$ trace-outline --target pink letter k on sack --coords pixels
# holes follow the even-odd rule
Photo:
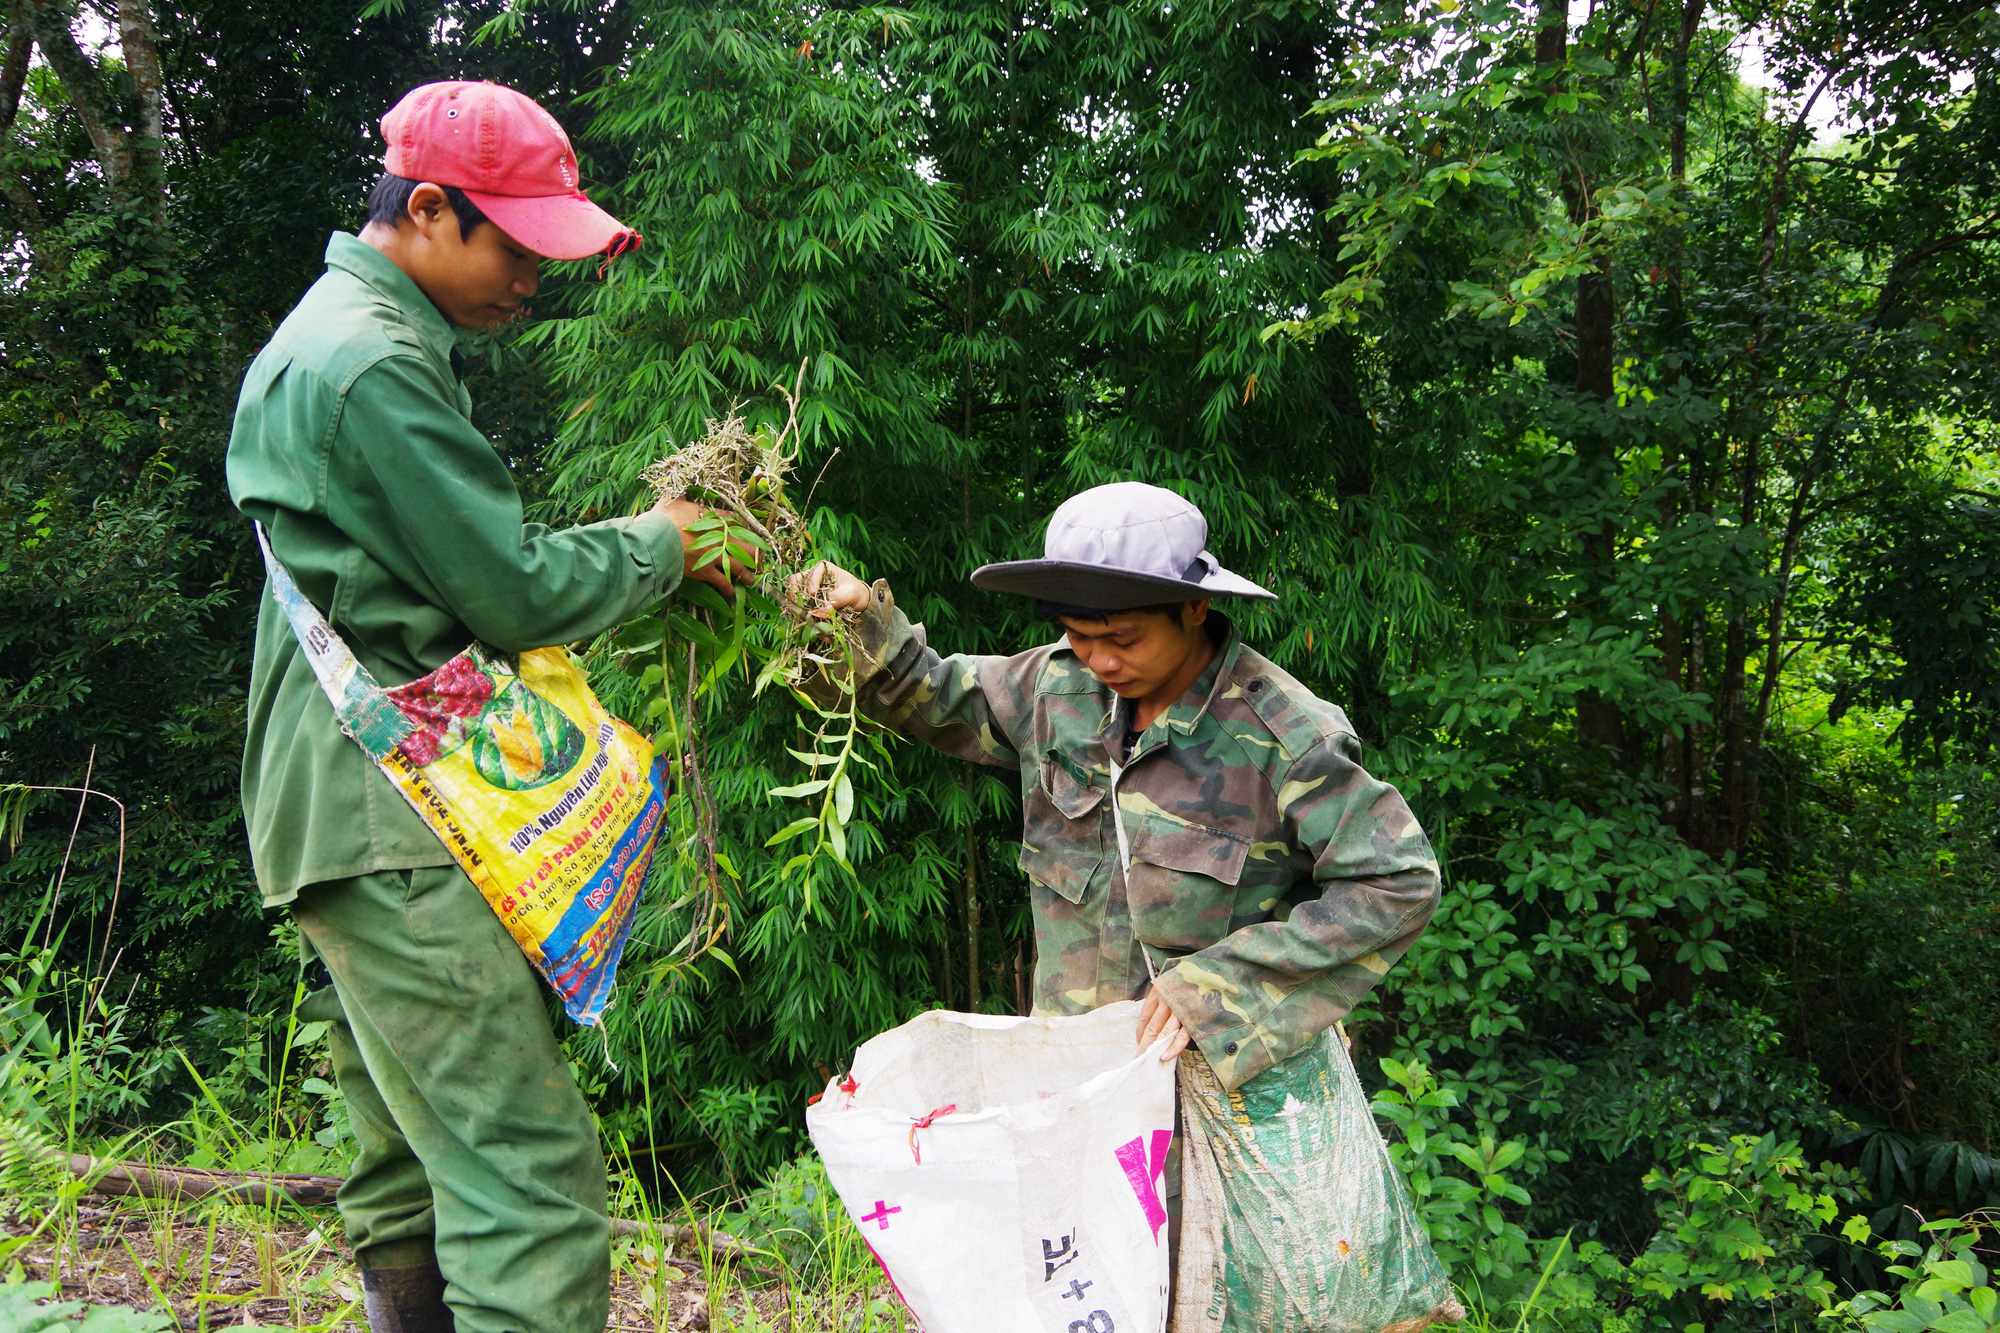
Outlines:
[[[1115,1150],[1115,1155],[1126,1175],[1152,1228],[1156,1246],[1159,1242],[1159,1231],[1168,1219],[1157,1189],[1163,1174],[1167,1151],[1172,1139],[1171,1131],[1157,1130],[1151,1134],[1150,1153],[1143,1138],[1135,1138]]]

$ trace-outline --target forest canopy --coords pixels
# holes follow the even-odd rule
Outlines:
[[[127,1007],[85,1116],[120,1127],[171,1118],[194,1094],[189,1068],[255,1097],[298,986],[293,928],[258,909],[235,790],[261,562],[221,480],[241,372],[316,274],[328,233],[358,227],[388,105],[423,80],[491,77],[545,101],[577,140],[591,193],[646,237],[619,263],[548,265],[531,322],[461,343],[477,416],[547,523],[632,512],[648,465],[732,409],[774,425],[803,363],[800,464],[819,550],[895,592],[943,651],[1009,653],[1047,641],[1049,626],[965,578],[980,563],[1038,555],[1046,515],[1077,489],[1126,478],[1172,487],[1206,511],[1217,557],[1281,597],[1236,615],[1245,639],[1354,719],[1372,771],[1400,786],[1441,853],[1445,897],[1432,928],[1346,1027],[1436,1245],[1460,1283],[1531,1282],[1555,1236],[1599,1247],[1572,1280],[1675,1328],[1809,1308],[1804,1268],[1874,1282],[1867,1236],[1839,1232],[1834,1201],[1888,1237],[1925,1216],[2000,1205],[2000,618],[2000,14],[1973,0],[1466,0],[799,3],[91,4],[10,0],[0,84],[0,742],[9,854],[0,864],[0,952],[38,940]],[[928,1007],[1022,1012],[1033,954],[1013,784],[901,744],[857,790],[845,874],[806,900],[770,840],[798,811],[769,790],[796,778],[797,711],[724,672],[698,716],[725,860],[715,950],[689,958],[697,814],[675,815],[605,1030],[571,1042],[611,1144],[688,1178],[753,1184],[802,1151],[802,1103],[863,1039]],[[1705,1249],[1701,1173],[1806,1199],[1757,1214],[1771,1263]],[[607,702],[643,726],[659,679],[633,637],[579,645]],[[334,1128],[328,1105],[296,1093],[301,1129]]]

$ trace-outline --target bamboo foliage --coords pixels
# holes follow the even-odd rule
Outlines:
[[[580,405],[553,452],[557,488],[574,504],[621,510],[661,438],[688,438],[736,402],[748,429],[781,426],[789,409],[770,389],[807,363],[798,415],[801,475],[824,473],[808,518],[821,553],[868,578],[884,574],[941,651],[1007,651],[1039,643],[1050,631],[963,581],[977,564],[1036,552],[1041,518],[1075,488],[1134,474],[1180,487],[1209,513],[1221,558],[1287,593],[1281,611],[1244,617],[1258,644],[1304,675],[1365,679],[1445,632],[1444,585],[1454,576],[1386,496],[1450,464],[1447,441],[1377,456],[1369,450],[1355,348],[1262,342],[1263,315],[1323,272],[1313,228],[1254,244],[1267,206],[1307,218],[1320,184],[1296,178],[1289,155],[1311,141],[1296,119],[1306,82],[1247,77],[1273,38],[1306,52],[1337,30],[1329,16],[1243,31],[1221,10],[1109,28],[1081,46],[1055,41],[1051,25],[1078,17],[1062,6],[1038,18],[1001,6],[796,15],[779,6],[654,12],[651,54],[630,83],[605,93],[600,131],[641,145],[619,206],[650,239],[633,266],[614,268],[576,316],[537,334]],[[612,1020],[613,1048],[671,1049],[696,1087],[762,1079],[763,1057],[687,1041],[717,1004],[793,1060],[826,1065],[933,994],[960,1007],[1019,1005],[1032,987],[1013,772],[960,771],[908,747],[877,754],[843,713],[791,716],[752,704],[742,679],[706,697],[704,726],[735,798],[716,788],[724,876],[737,904],[726,964],[637,994]],[[852,884],[807,903],[785,835],[832,841],[830,827],[764,803],[773,787],[840,807]],[[637,933],[639,958],[688,936],[682,914]],[[842,787],[857,760],[880,766],[866,785]],[[833,761],[804,783],[782,775],[813,759]]]
[[[1501,3],[1460,7],[990,4],[823,11],[769,3],[648,10],[649,55],[601,99],[600,130],[635,154],[620,203],[649,235],[648,248],[541,338],[582,412],[553,450],[557,490],[577,504],[617,505],[656,439],[741,399],[746,422],[784,418],[772,385],[806,362],[799,466],[824,474],[809,521],[823,553],[866,577],[885,576],[940,651],[1015,652],[1047,638],[1023,607],[970,589],[977,564],[1037,553],[1044,516],[1077,488],[1126,477],[1170,484],[1204,507],[1222,560],[1282,594],[1237,618],[1246,638],[1353,718],[1377,770],[1402,782],[1453,871],[1444,914],[1362,1023],[1404,1059],[1444,1060],[1469,1134],[1498,1134],[1515,1068],[1540,1067],[1550,1109],[1578,1071],[1546,1045],[1557,1010],[1600,1005],[1639,1025],[1724,983],[1771,916],[1773,864],[1754,857],[1787,671],[1841,673],[1838,550],[1864,496],[1948,474],[1967,456],[1922,443],[1951,392],[1923,349],[1940,324],[1887,325],[1848,296],[1835,272],[1872,264],[1921,286],[1925,239],[1889,237],[1897,193],[1841,194],[1846,241],[1817,230],[1815,208],[1872,177],[1852,166],[1800,175],[1799,107],[1778,115],[1731,89],[1727,29],[1612,4],[1583,24]],[[852,887],[805,902],[783,874],[783,834],[808,828],[764,794],[825,786],[776,780],[790,763],[837,754],[856,732],[822,715],[807,735],[738,692],[710,700],[712,734],[738,780],[716,809],[740,883],[736,974],[629,1011],[613,1041],[678,1047],[675,1077],[714,1090],[769,1086],[765,1051],[818,1070],[919,1004],[1010,1005],[1027,989],[1006,972],[1026,951],[1025,883],[1012,865],[1016,776],[895,750],[845,826]],[[1856,368],[1879,356],[1908,366],[1865,401]],[[1546,1181],[1569,1142],[1553,1129],[1521,1169]],[[1940,108],[1938,87],[1912,75],[1903,106]],[[1971,236],[1977,218],[1936,212],[1937,237]]]

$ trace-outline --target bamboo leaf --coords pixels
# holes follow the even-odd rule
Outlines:
[[[706,652],[711,653],[718,651],[722,645],[714,633],[691,617],[676,611],[669,618],[669,624],[675,633],[685,641],[693,643]]]
[[[793,822],[764,842],[765,847],[776,847],[816,828],[820,822],[817,818],[804,818]]]
[[[681,602],[691,604],[718,617],[730,616],[730,603],[715,588],[704,582],[693,579],[684,579],[677,589],[677,596]]]

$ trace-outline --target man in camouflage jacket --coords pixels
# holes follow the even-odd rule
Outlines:
[[[1168,1059],[1192,1039],[1230,1091],[1293,1054],[1345,1015],[1424,930],[1440,894],[1434,853],[1399,792],[1362,769],[1359,742],[1346,716],[1245,644],[1225,619],[1207,611],[1208,598],[1272,596],[1219,566],[1204,549],[1208,525],[1196,508],[1163,488],[1121,482],[1073,496],[1051,520],[1045,559],[982,567],[973,581],[990,589],[1030,594],[1070,632],[1065,640],[1014,656],[939,656],[898,608],[885,580],[869,586],[827,565],[810,582],[848,620],[862,710],[893,730],[970,761],[1019,771],[1023,806],[1021,867],[1029,876],[1036,933],[1035,1013],[1078,1014],[1117,1001],[1148,997],[1139,1044],[1169,1033]],[[1179,614],[1194,643],[1191,684],[1152,711],[1121,695],[1123,666],[1089,644],[1094,628],[1133,620],[1132,608]],[[826,703],[845,696],[839,684],[820,676],[806,687]]]

